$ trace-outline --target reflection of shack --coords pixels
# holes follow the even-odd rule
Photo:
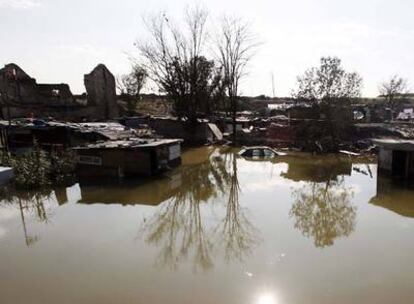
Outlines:
[[[414,140],[385,139],[378,139],[373,142],[379,146],[379,150],[378,163],[379,170],[389,174],[394,177],[401,178],[409,180],[414,180]]]
[[[155,139],[133,139],[127,140],[110,141],[88,145],[87,146],[74,148],[78,155],[78,168],[77,172],[80,177],[111,177],[134,176],[149,176],[154,175],[162,171],[181,164],[181,140],[173,139],[153,140]]]
[[[326,156],[322,158],[311,158],[311,162],[309,158],[299,159],[301,158],[296,158],[292,161],[288,161],[289,166],[287,172],[282,174],[282,176],[288,179],[295,181],[310,181],[319,183],[328,181],[336,179],[339,176],[343,176],[345,175],[350,176],[352,172],[352,163],[347,159],[343,159],[331,156]]]
[[[181,185],[181,177],[179,173],[175,174],[175,175],[154,180],[137,183],[133,182],[118,184],[116,186],[106,185],[89,185],[81,184],[81,199],[78,203],[87,204],[101,203],[106,204],[115,204],[130,205],[141,204],[155,206],[173,197],[176,193]]]
[[[405,217],[409,217],[414,218],[414,203],[413,199],[414,195],[413,189],[410,189],[406,187],[401,187],[401,185],[397,185],[390,180],[382,177],[378,177],[377,184],[377,195],[370,200],[371,204],[385,208]]]

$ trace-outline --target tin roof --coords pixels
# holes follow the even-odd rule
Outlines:
[[[177,143],[181,143],[183,141],[180,139],[155,139],[133,138],[135,139],[123,140],[119,140],[100,142],[83,146],[72,148],[78,150],[102,149],[114,149],[143,148],[143,149],[148,148],[155,147]]]
[[[373,141],[375,145],[389,149],[395,150],[410,151],[414,151],[414,140],[393,139],[374,139]]]

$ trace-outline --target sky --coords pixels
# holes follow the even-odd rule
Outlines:
[[[145,28],[142,21],[143,16],[163,11],[172,19],[181,20],[185,7],[198,5],[208,9],[211,23],[224,14],[229,14],[249,21],[261,44],[248,68],[248,73],[241,85],[241,94],[253,96],[264,94],[272,97],[272,73],[274,78],[276,97],[289,96],[296,85],[296,77],[310,67],[318,65],[321,56],[339,56],[346,70],[358,72],[364,78],[363,97],[378,96],[378,84],[396,73],[405,77],[414,91],[414,1],[410,0],[288,0],[256,0],[252,1],[230,0],[187,1],[177,0],[116,0],[0,0],[0,66],[12,62],[16,63],[40,83],[69,83],[73,93],[84,93],[83,75],[90,72],[98,63],[103,63],[116,75],[127,73],[130,68],[129,54],[134,56],[137,52],[133,45],[136,40],[145,37]],[[147,90],[156,90],[151,84]]]

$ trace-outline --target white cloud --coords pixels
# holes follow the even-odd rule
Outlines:
[[[41,4],[40,0],[0,0],[0,8],[3,7],[7,7],[15,9],[29,9],[37,7],[41,5]]]

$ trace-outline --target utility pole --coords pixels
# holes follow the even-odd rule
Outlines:
[[[272,92],[273,96],[271,97],[275,98],[275,85],[274,78],[274,74],[272,71],[271,75],[272,81]]]

